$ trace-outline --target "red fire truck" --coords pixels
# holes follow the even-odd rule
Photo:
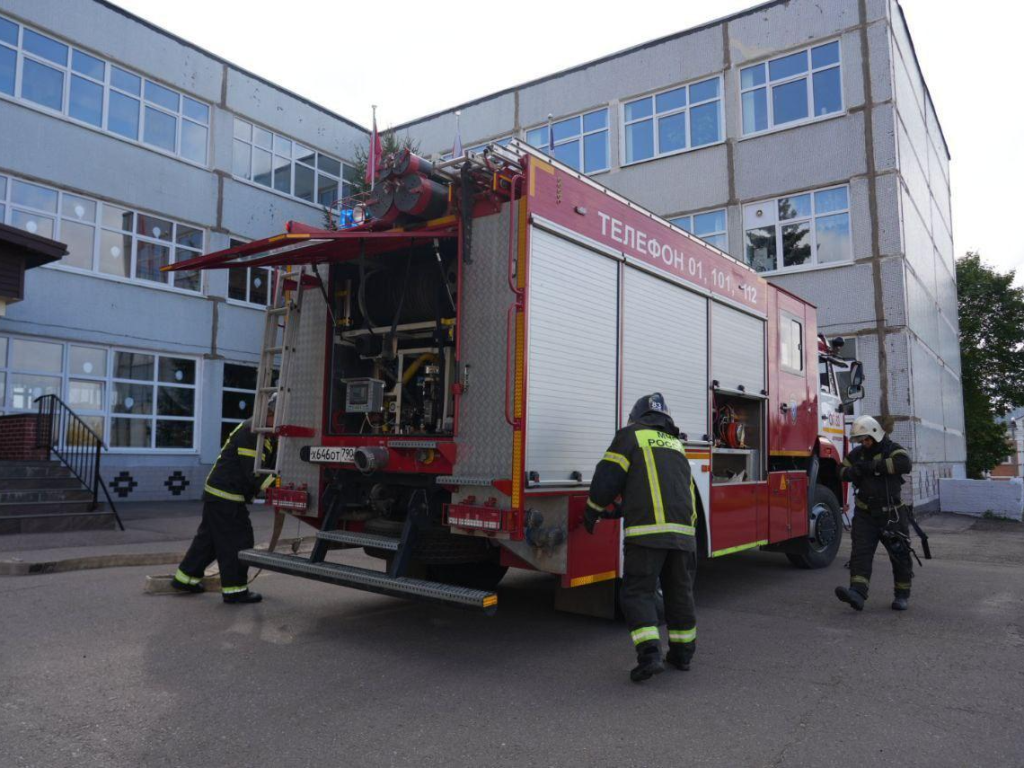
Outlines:
[[[290,222],[285,233],[172,266],[182,270],[264,266],[279,268],[277,300],[268,310],[254,417],[255,429],[278,436],[275,465],[258,469],[280,475],[268,502],[318,529],[310,556],[246,550],[242,560],[261,568],[393,596],[431,600],[494,612],[498,582],[510,567],[548,572],[560,578],[556,606],[565,610],[610,616],[622,567],[622,533],[616,521],[588,536],[581,523],[592,471],[637,397],[661,391],[681,432],[697,485],[699,552],[711,558],[758,547],[782,553],[801,568],[826,567],[834,558],[842,536],[843,488],[838,471],[847,444],[843,411],[863,393],[861,364],[841,359],[837,344],[818,339],[815,307],[766,281],[742,263],[599,184],[518,141],[434,164],[408,153],[389,158],[371,192],[351,211],[355,225],[332,231]],[[360,548],[383,561],[381,571],[346,564],[336,549]],[[276,425],[267,427],[267,399],[277,394]]]

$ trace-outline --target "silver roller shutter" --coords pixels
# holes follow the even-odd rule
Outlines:
[[[542,484],[569,482],[573,472],[580,472],[587,483],[615,432],[617,415],[617,262],[538,228],[531,232],[532,244],[530,266],[526,434],[526,471],[538,473]]]
[[[623,425],[634,402],[643,395],[658,391],[664,395],[677,427],[691,439],[700,441],[708,430],[707,299],[683,288],[633,268],[626,268],[623,302]]]
[[[763,320],[728,306],[713,302],[711,315],[712,379],[717,381],[721,388],[735,390],[742,386],[751,394],[758,394],[765,389],[765,324]]]

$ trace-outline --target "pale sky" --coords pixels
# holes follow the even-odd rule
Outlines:
[[[630,0],[612,14],[613,5],[526,0],[501,5],[459,0],[366,2],[310,0],[114,0],[124,8],[236,64],[300,94],[365,126],[370,122],[371,104],[378,104],[378,124],[382,128],[453,106],[468,100],[750,7],[756,0],[710,0],[674,2]],[[1005,0],[901,0],[920,62],[950,148],[955,248],[957,256],[974,249],[1001,271],[1018,270],[1017,284],[1024,284],[1024,240],[1014,234],[1021,228],[1014,196],[1024,171],[1024,104],[1017,87],[1019,35],[1024,12]]]

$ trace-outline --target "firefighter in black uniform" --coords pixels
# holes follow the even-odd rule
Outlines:
[[[263,452],[262,463],[267,467],[272,461],[273,441],[252,431],[252,418],[241,423],[231,432],[206,480],[202,520],[194,538],[172,581],[172,587],[184,592],[199,593],[204,591],[201,581],[205,570],[214,560],[218,561],[224,603],[259,603],[263,596],[248,589],[248,569],[238,558],[239,551],[254,546],[254,534],[246,504],[258,493],[266,489],[275,479],[274,475],[258,476],[253,472],[257,449]],[[273,426],[273,409],[268,414],[268,425]],[[274,407],[276,398],[271,397],[270,409]]]
[[[869,416],[860,416],[854,422],[850,439],[858,444],[843,461],[842,478],[855,485],[856,509],[852,526],[852,550],[850,564],[850,587],[836,587],[836,597],[858,611],[862,611],[868,595],[873,559],[878,543],[882,543],[891,561],[895,585],[892,610],[907,611],[913,573],[909,535],[910,508],[901,501],[901,487],[905,481],[903,476],[911,471],[912,464],[909,452],[887,437],[879,422]]]
[[[657,393],[640,398],[632,409],[627,426],[617,432],[611,445],[597,466],[591,483],[584,524],[591,534],[599,518],[624,517],[624,576],[620,601],[636,649],[638,664],[630,673],[631,681],[640,682],[664,670],[661,657],[656,596],[659,577],[664,595],[669,642],[666,661],[681,670],[687,670],[695,650],[696,626],[693,590],[696,567],[695,523],[696,506],[689,462],[663,395]],[[612,510],[606,509],[621,495],[623,501]]]

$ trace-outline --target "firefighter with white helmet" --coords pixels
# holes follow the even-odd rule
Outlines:
[[[852,550],[850,564],[850,587],[836,587],[836,597],[858,611],[862,610],[868,595],[874,555],[879,543],[885,547],[891,561],[894,578],[894,599],[891,606],[893,610],[907,610],[913,573],[909,533],[911,510],[901,499],[901,488],[905,481],[904,476],[912,470],[912,463],[909,452],[889,438],[877,420],[869,416],[859,416],[854,422],[850,440],[858,444],[843,461],[842,478],[855,486],[855,511],[852,528]]]

